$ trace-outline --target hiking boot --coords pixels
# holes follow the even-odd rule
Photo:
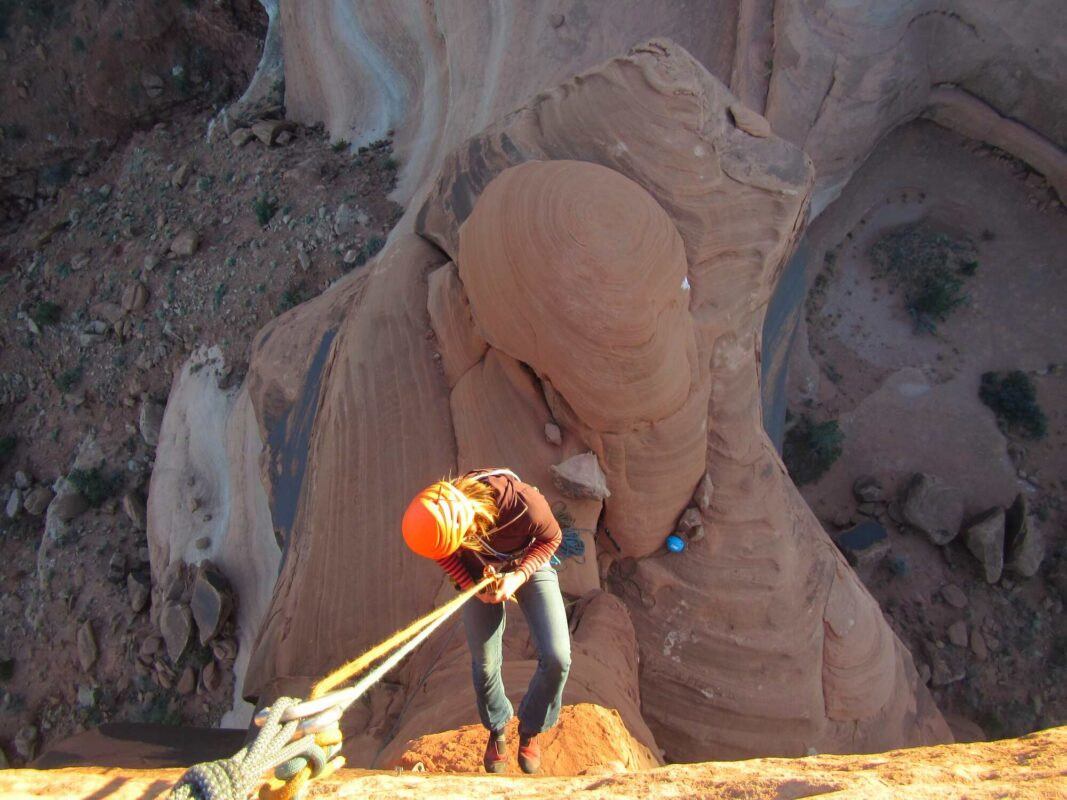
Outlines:
[[[505,734],[502,732],[498,733],[490,732],[483,761],[483,765],[488,773],[501,773],[505,771],[507,764],[507,746]]]
[[[536,735],[530,736],[520,735],[520,742],[518,756],[520,766],[523,772],[529,774],[534,774],[540,772],[541,762],[541,750]]]

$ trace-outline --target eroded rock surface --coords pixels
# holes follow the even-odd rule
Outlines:
[[[776,136],[755,137],[737,128],[728,110],[737,100],[694,59],[674,43],[655,40],[545,93],[460,148],[444,167],[414,223],[419,236],[396,236],[370,267],[273,322],[257,338],[247,386],[259,422],[273,521],[286,556],[252,656],[245,693],[266,700],[283,691],[304,691],[312,680],[448,597],[439,569],[405,551],[396,523],[412,493],[435,478],[477,466],[507,464],[557,502],[549,467],[590,449],[603,466],[611,496],[603,501],[604,523],[613,535],[598,542],[606,558],[637,557],[631,576],[615,585],[630,607],[600,592],[594,555],[560,575],[565,592],[588,599],[572,616],[576,652],[566,699],[615,707],[638,741],[677,760],[834,750],[874,750],[950,739],[900,642],[796,492],[761,425],[759,396],[760,331],[767,300],[802,223],[812,180],[811,164],[800,151]],[[461,636],[423,649],[348,722],[363,734],[348,742],[352,763],[383,763],[412,737],[474,721],[466,653]],[[654,557],[696,492],[705,501],[703,536],[682,557]],[[533,668],[527,644],[512,637],[504,682],[519,693]],[[578,528],[595,528],[601,502],[566,500]],[[560,427],[560,445],[545,439],[546,422]],[[608,636],[582,654],[582,642],[589,636]]]

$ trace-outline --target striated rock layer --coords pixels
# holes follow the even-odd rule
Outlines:
[[[541,777],[367,772],[347,769],[309,785],[308,797],[396,798],[403,800],[504,796],[514,798],[576,797],[582,800],[608,800],[687,797],[774,800],[787,797],[912,798],[927,800],[1015,798],[1033,800],[1067,797],[1067,728],[1056,728],[1013,740],[900,750],[874,757],[818,755],[799,759],[762,759],[739,762],[678,765],[643,771],[621,771],[621,764],[607,764],[572,777]],[[75,768],[45,771],[9,770],[0,772],[0,793],[6,798],[44,798],[80,800],[88,796],[105,796],[119,800],[162,797],[183,772],[178,769],[149,770]]]
[[[689,3],[650,0],[637,4],[598,4],[580,0],[531,0],[487,5],[480,0],[430,0],[417,9],[376,0],[323,0],[313,3],[284,0],[282,10],[287,113],[304,123],[323,121],[333,137],[364,145],[394,130],[402,164],[397,200],[418,199],[450,152],[487,125],[535,95],[649,37],[668,37],[679,43],[754,110],[764,114],[777,134],[808,152],[817,167],[816,212],[827,205],[883,136],[899,125],[931,110],[934,119],[1007,149],[1049,176],[1062,194],[1067,165],[1062,149],[1067,143],[1067,103],[1061,86],[1067,66],[1067,43],[1048,29],[1063,11],[1056,0],[1021,3],[991,3],[980,0],[914,0],[908,3],[744,0]],[[942,112],[946,89],[990,110],[980,129],[962,115]],[[1000,115],[1021,124],[1011,132],[993,122]],[[1058,153],[1053,165],[1044,156]]]
[[[565,501],[586,544],[586,555],[564,562],[560,582],[568,596],[584,598],[570,611],[575,653],[565,702],[591,702],[616,710],[639,743],[674,760],[882,749],[951,739],[904,649],[796,492],[761,426],[759,386],[762,323],[767,301],[802,223],[813,180],[811,162],[787,141],[735,128],[734,96],[682,48],[662,39],[644,44],[539,96],[457,150],[445,165],[413,222],[418,235],[396,235],[372,265],[268,325],[256,340],[246,388],[259,424],[260,466],[282,555],[282,568],[251,653],[244,693],[263,702],[283,692],[304,693],[311,681],[451,595],[440,570],[406,551],[396,525],[410,496],[430,480],[475,466],[505,464],[542,488],[551,503]],[[410,738],[475,722],[467,654],[458,620],[445,628],[350,713],[344,724],[353,765],[383,764],[398,757]],[[606,501],[564,499],[552,484],[550,466],[586,450],[596,454],[612,494]],[[681,556],[667,556],[660,546],[706,474],[715,488],[703,518],[706,537]],[[535,666],[520,614],[507,623],[505,683],[517,698]],[[602,591],[598,563],[608,572],[608,587],[626,602]],[[561,428],[557,444],[544,436],[549,422]]]

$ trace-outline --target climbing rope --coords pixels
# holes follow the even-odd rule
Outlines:
[[[560,566],[565,559],[572,558],[578,559],[584,556],[585,550],[585,544],[580,535],[583,529],[579,529],[572,527],[563,527],[562,532],[562,540],[558,548],[552,557],[552,566]],[[594,533],[590,529],[585,532]]]
[[[383,677],[392,668],[430,636],[468,600],[498,578],[495,574],[488,574],[482,580],[449,602],[425,615],[358,657],[336,669],[315,685],[308,701],[283,696],[257,714],[254,721],[261,729],[253,743],[228,759],[198,764],[186,771],[169,795],[170,800],[246,800],[263,781],[263,776],[272,769],[275,775],[260,788],[259,800],[300,800],[310,780],[327,776],[344,764],[344,758],[339,756],[342,740],[339,722],[345,710]],[[348,688],[337,689],[383,658],[381,662]]]

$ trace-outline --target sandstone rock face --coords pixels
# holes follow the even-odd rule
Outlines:
[[[440,570],[406,551],[396,525],[411,495],[434,478],[479,466],[508,465],[556,502],[549,466],[591,450],[603,468],[612,495],[603,500],[603,519],[614,541],[599,543],[607,558],[636,557],[623,602],[601,592],[594,557],[587,572],[561,572],[565,591],[588,597],[573,613],[575,654],[565,700],[615,707],[638,742],[675,760],[893,747],[950,738],[903,647],[796,492],[761,425],[759,396],[760,331],[768,298],[802,223],[813,176],[804,154],[776,136],[756,137],[737,128],[728,108],[738,100],[676,44],[655,40],[541,95],[461,147],[447,160],[413,223],[417,236],[397,234],[372,264],[320,297],[274,320],[257,338],[246,387],[257,417],[273,527],[283,539],[284,561],[252,655],[244,691],[265,701],[283,691],[304,691],[314,679],[448,597]],[[461,636],[422,649],[346,723],[363,734],[348,742],[349,763],[388,763],[414,737],[474,721],[468,658]],[[703,535],[680,559],[648,559],[697,494],[705,504]],[[504,683],[518,696],[534,666],[517,618],[509,621]],[[577,527],[595,528],[602,501],[567,499]],[[545,439],[547,421],[560,427],[560,445]]]
[[[298,3],[282,4],[280,19],[284,35],[286,107],[291,117],[309,124],[322,120],[333,138],[364,145],[395,129],[402,168],[397,196],[405,204],[427,186],[449,154],[472,135],[539,92],[651,36],[668,36],[687,49],[711,74],[728,83],[747,108],[764,115],[775,133],[809,152],[819,175],[814,208],[823,209],[882,137],[895,126],[923,114],[1008,149],[1067,189],[1067,161],[1062,152],[1067,101],[1060,89],[1066,54],[1062,42],[1048,42],[1047,25],[1061,11],[1055,0],[1028,3],[1023,7],[958,0],[944,4],[926,0],[888,7],[873,0],[835,5],[829,13],[823,3],[753,4],[647,2],[633,7],[611,9],[610,23],[579,2],[507,4],[488,13],[477,3],[430,3],[425,14],[407,14],[376,0],[333,0],[322,7]],[[1022,42],[1043,42],[1040,48],[1018,46]]]
[[[766,800],[833,793],[859,797],[882,796],[920,800],[936,797],[965,797],[986,800],[1008,796],[1022,800],[1039,800],[1061,796],[1067,749],[1067,728],[1060,727],[1009,740],[898,750],[879,757],[817,755],[805,758],[677,765],[642,771],[620,771],[619,765],[605,765],[578,776],[531,778],[511,775],[400,774],[346,769],[310,784],[309,797],[388,797],[400,800],[429,800],[433,798],[506,796],[518,800],[574,796],[596,800],[654,800],[683,797],[732,796]],[[0,794],[6,797],[82,798],[93,793],[120,800],[163,797],[185,771],[177,768],[135,769],[122,764],[161,763],[161,757],[145,758],[144,748],[134,758],[120,751],[131,747],[129,736],[117,749],[115,739],[78,748],[73,739],[64,744],[68,752],[90,754],[96,764],[104,754],[114,767],[0,770]]]

